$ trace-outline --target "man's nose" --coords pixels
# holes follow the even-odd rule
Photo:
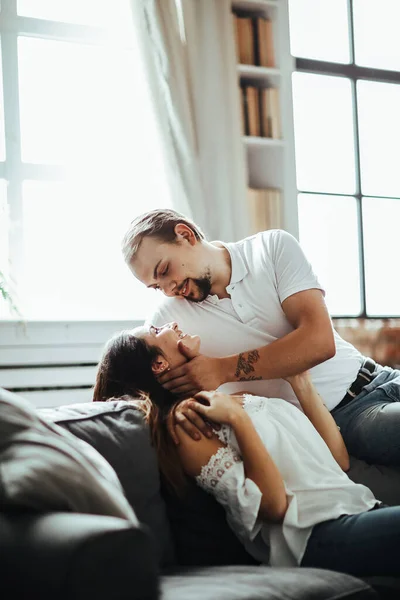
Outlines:
[[[174,296],[175,294],[176,282],[170,281],[169,282],[165,282],[162,286],[161,285],[163,293],[167,296]]]

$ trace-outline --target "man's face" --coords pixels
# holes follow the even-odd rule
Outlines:
[[[201,302],[209,295],[211,288],[211,267],[202,263],[201,245],[196,239],[177,236],[176,243],[163,242],[153,237],[144,238],[132,264],[131,269],[136,278],[150,288],[159,289],[167,296],[179,296],[193,302]]]

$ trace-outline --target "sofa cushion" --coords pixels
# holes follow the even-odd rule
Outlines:
[[[227,523],[224,509],[213,497],[201,489],[193,482],[189,480],[185,495],[181,499],[167,490],[166,486],[161,486],[161,494],[166,504],[161,499],[159,492],[160,486],[155,453],[150,444],[149,436],[140,411],[132,404],[122,401],[113,401],[105,403],[80,404],[42,410],[45,415],[94,446],[110,463],[117,473],[127,496],[139,519],[150,527],[156,537],[161,566],[167,566],[175,561],[182,565],[205,565],[258,564],[246,551]],[[176,554],[171,551],[174,545]]]
[[[103,457],[92,447],[43,417],[32,405],[22,398],[0,388],[0,503],[3,508],[23,507],[40,511],[61,510],[121,517],[136,525],[137,520],[133,511],[126,499],[116,473]]]
[[[169,492],[167,486],[162,486],[162,494],[167,506],[167,512],[174,538],[177,561],[180,565],[207,565],[258,564],[252,556],[246,552],[244,547],[228,525],[224,508],[216,501],[214,497],[203,490],[190,480],[183,496],[179,498]]]
[[[339,573],[317,569],[299,568],[271,568],[264,566],[256,567],[242,566],[230,567],[216,567],[192,569],[186,571],[168,575],[162,578],[161,588],[163,600],[339,600],[378,600],[378,596],[365,582],[350,576]]]
[[[160,565],[165,566],[174,563],[173,543],[164,503],[160,494],[160,484],[158,466],[155,452],[151,445],[147,427],[144,423],[142,413],[131,403],[123,401],[85,403],[40,410],[39,412],[71,433],[93,446],[114,468],[125,492],[127,498],[140,521],[148,525],[152,533]]]
[[[2,598],[16,600],[152,600],[158,599],[158,569],[152,543],[147,528],[139,524],[133,525],[124,520],[111,517],[60,512],[40,514],[14,512],[0,513],[0,555]]]

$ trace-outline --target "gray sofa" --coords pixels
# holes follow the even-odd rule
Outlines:
[[[28,598],[78,600],[82,598],[146,600],[160,597],[164,600],[198,600],[355,599],[371,599],[380,597],[366,582],[342,574],[316,569],[280,569],[256,565],[227,526],[222,508],[212,498],[194,485],[189,485],[185,497],[178,500],[170,495],[160,482],[155,454],[140,412],[130,403],[116,401],[107,403],[80,404],[39,411],[45,416],[91,444],[107,459],[117,472],[127,497],[141,524],[135,527],[118,518],[57,512],[42,514],[20,507],[12,511],[3,507],[0,516],[0,561],[3,598]]]

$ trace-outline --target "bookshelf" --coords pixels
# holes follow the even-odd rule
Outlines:
[[[281,139],[276,139],[260,137],[250,136],[243,136],[243,141],[247,147],[261,147],[259,148],[266,147],[283,147],[285,142]]]
[[[246,158],[249,188],[261,190],[271,189],[280,191],[282,208],[279,225],[298,238],[297,195],[295,168],[293,121],[291,76],[294,68],[294,62],[290,54],[289,35],[289,21],[287,0],[231,0],[234,23],[235,41],[238,54],[237,72],[238,76],[238,91],[241,95],[242,115],[242,136]],[[278,90],[273,92],[267,92],[270,98],[274,94],[275,117],[279,122],[275,124],[273,137],[265,121],[271,106],[271,100],[266,98],[266,93],[260,90]],[[269,36],[267,48],[261,57],[260,36],[265,34]],[[251,20],[252,42],[249,50],[250,26],[244,22]],[[249,88],[251,108],[249,117],[248,94]],[[259,127],[253,126],[258,116],[260,123]],[[242,87],[247,89],[243,99]],[[258,109],[254,107],[254,102],[258,102]],[[256,93],[258,101],[253,100]],[[266,214],[263,208],[260,213]],[[238,25],[238,17],[242,21]],[[268,20],[268,28],[264,22]]]
[[[270,68],[266,67],[243,64],[238,64],[238,74],[241,82],[245,83],[254,84],[262,83],[266,81],[270,82],[274,87],[279,87],[280,83],[280,70],[276,68]]]

